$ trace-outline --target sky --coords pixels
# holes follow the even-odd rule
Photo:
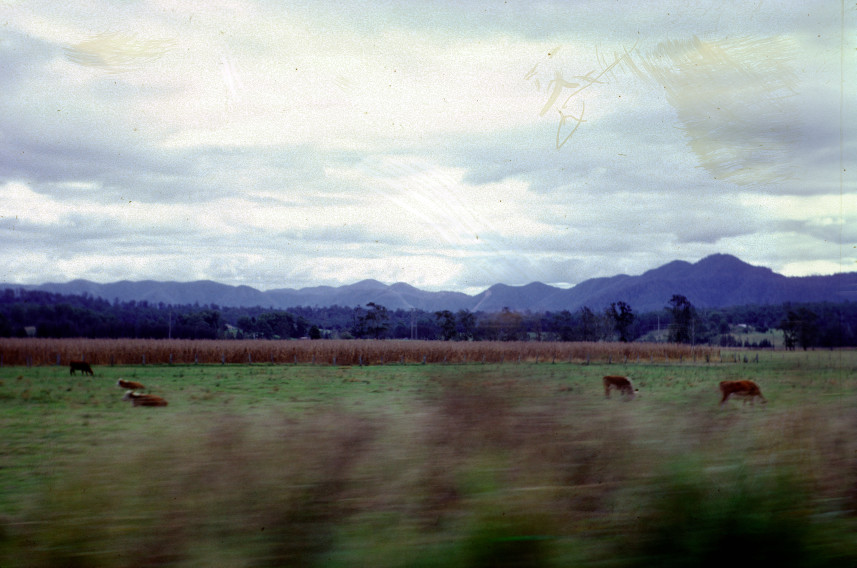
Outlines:
[[[0,282],[28,284],[74,280],[207,280],[266,289],[350,284],[368,278],[427,289],[477,293],[494,284],[522,285],[536,281],[566,288],[593,277],[642,273],[674,260],[695,261],[720,252],[789,276],[857,272],[857,7],[852,1],[746,1],[469,0],[444,2],[186,0],[45,2],[0,0]]]

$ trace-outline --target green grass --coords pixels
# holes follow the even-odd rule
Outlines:
[[[361,367],[243,365],[95,367],[96,377],[70,377],[66,367],[0,367],[0,565],[42,566],[430,566],[702,565],[730,540],[758,539],[765,551],[786,539],[791,547],[779,564],[828,566],[857,560],[853,519],[857,510],[857,352],[760,352],[759,364],[739,351],[739,363],[588,365],[562,363],[487,365],[393,365]],[[753,407],[733,401],[721,409],[716,385],[727,378],[756,380],[770,403]],[[170,402],[167,408],[132,408],[115,383],[119,377],[140,382]],[[606,374],[628,374],[641,391],[635,401],[604,400],[600,377]]]

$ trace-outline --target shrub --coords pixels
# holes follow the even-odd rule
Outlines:
[[[794,477],[786,474],[761,470],[751,471],[744,468],[730,469],[722,475],[709,474],[698,464],[683,463],[650,487],[649,513],[641,519],[633,553],[629,557],[628,566],[656,566],[666,568],[693,567],[721,567],[735,562],[755,566],[768,565],[780,567],[853,566],[857,559],[857,547],[850,546],[850,550],[842,550],[833,535],[842,535],[842,527],[829,520],[823,523],[815,518],[813,504],[804,486]],[[853,542],[853,536],[844,542]]]

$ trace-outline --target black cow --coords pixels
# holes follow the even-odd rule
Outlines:
[[[91,376],[95,375],[89,363],[82,361],[70,361],[69,367],[70,369],[70,375],[74,375],[76,371],[80,371]]]

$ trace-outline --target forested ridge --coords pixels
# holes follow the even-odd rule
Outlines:
[[[666,341],[727,346],[770,346],[770,341],[759,335],[778,329],[789,347],[832,347],[857,346],[857,302],[788,303],[777,305],[749,305],[720,308],[695,308],[682,296],[675,295],[658,311],[635,314],[631,305],[619,300],[603,311],[584,307],[576,311],[518,312],[507,309],[496,312],[389,310],[382,305],[314,307],[298,306],[284,310],[270,307],[230,307],[213,304],[172,304],[109,300],[88,295],[67,295],[48,292],[6,289],[0,296],[0,337],[39,337],[235,339],[352,338],[466,340],[617,341]]]

